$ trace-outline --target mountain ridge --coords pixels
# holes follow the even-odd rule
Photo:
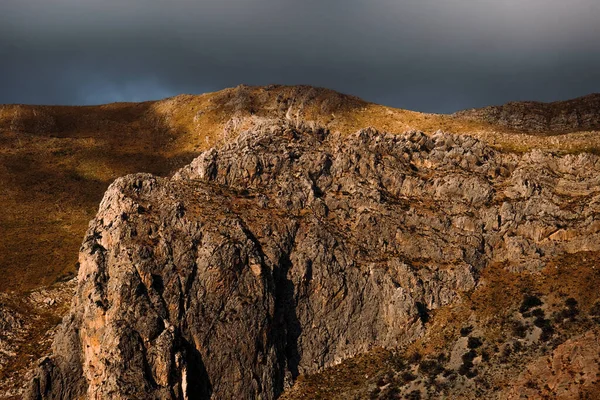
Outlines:
[[[428,136],[417,131],[399,136],[366,129],[348,136],[317,128],[284,124],[246,131],[229,143],[206,151],[168,179],[141,173],[120,178],[110,186],[86,235],[80,255],[77,295],[55,341],[53,356],[41,361],[29,398],[278,398],[302,376],[314,374],[377,348],[405,349],[436,332],[442,313],[472,302],[474,309],[463,309],[446,328],[452,333],[424,358],[411,363],[409,356],[382,384],[368,382],[359,397],[396,398],[382,390],[394,388],[397,396],[472,398],[520,395],[522,386],[535,393],[559,394],[568,374],[559,376],[554,387],[528,387],[528,381],[544,382],[544,358],[555,353],[558,360],[578,345],[592,350],[600,347],[594,321],[600,298],[594,288],[600,281],[600,273],[593,268],[600,252],[598,209],[600,158],[590,154],[556,156],[538,151],[522,154],[502,153],[469,136],[438,133]],[[571,368],[586,377],[570,385],[569,396],[595,392],[593,352]],[[505,309],[492,314],[499,322],[473,313],[479,307],[499,307],[502,299]],[[579,289],[560,297],[568,280],[550,271],[559,267]],[[528,284],[512,289],[508,279],[518,273]],[[561,257],[580,254],[584,259],[565,264]],[[519,355],[502,362],[505,347]],[[498,293],[475,306],[488,289]],[[509,375],[516,383],[499,385]],[[499,296],[507,288],[517,296]],[[370,372],[383,377],[386,368]],[[558,283],[562,288],[554,294],[551,288]],[[531,377],[519,380],[526,369]],[[540,274],[549,281],[535,282]]]
[[[600,117],[598,117],[598,109],[600,109],[600,93],[593,93],[570,100],[550,102],[525,101],[511,102],[498,106],[491,106],[475,109],[460,111],[454,114],[459,117],[483,121],[510,129],[529,133],[552,134],[557,134],[589,130],[600,130]]]
[[[74,284],[71,279],[79,266],[76,255],[83,236],[108,186],[117,177],[144,171],[160,176],[169,176],[209,148],[221,148],[235,141],[244,132],[259,132],[271,126],[285,124],[301,132],[322,129],[347,139],[366,126],[374,126],[377,132],[399,133],[419,129],[431,137],[439,130],[475,138],[495,151],[518,155],[528,154],[533,150],[561,157],[599,152],[598,135],[593,131],[561,133],[555,131],[523,133],[512,128],[475,119],[448,115],[424,114],[382,106],[321,88],[276,86],[262,87],[241,86],[203,95],[182,95],[160,101],[139,103],[119,103],[100,106],[0,106],[0,181],[5,189],[0,194],[0,205],[11,212],[0,215],[0,271],[5,278],[0,284],[0,290],[8,296],[0,304],[0,325],[7,327],[8,335],[3,345],[12,356],[0,358],[0,382],[14,394],[23,389],[12,389],[37,358],[47,354],[47,344],[34,349],[9,332],[20,332],[25,341],[47,343],[57,319],[63,316],[66,305],[63,299],[71,297]],[[499,165],[497,175],[511,173]],[[556,237],[569,237],[572,233],[560,231]],[[26,307],[18,306],[20,298],[25,299]]]

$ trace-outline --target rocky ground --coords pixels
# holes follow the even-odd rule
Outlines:
[[[55,284],[49,287],[31,291],[27,294],[1,293],[0,298],[0,399],[18,399],[22,397],[29,383],[33,378],[33,372],[40,357],[48,356],[51,352],[51,344],[58,324],[67,312],[77,284],[76,279],[72,278]]]
[[[503,152],[469,136],[442,133],[393,135],[367,128],[347,137],[314,124],[261,122],[229,143],[205,152],[169,179],[140,173],[116,180],[106,193],[81,249],[76,298],[55,339],[52,356],[41,361],[28,395],[32,398],[263,398],[461,398],[594,398],[598,396],[598,255],[600,251],[599,199],[600,159],[591,153],[560,155],[547,151]]]

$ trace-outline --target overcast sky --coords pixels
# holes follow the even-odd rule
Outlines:
[[[512,100],[560,100],[600,91],[600,0],[187,0],[0,0],[0,103],[85,104],[156,99],[182,93],[202,93],[242,84],[306,84],[327,87],[387,105],[430,112],[451,112],[464,108],[503,103]]]

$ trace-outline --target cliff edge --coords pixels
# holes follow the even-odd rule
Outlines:
[[[201,399],[206,398],[278,398],[300,375],[312,374],[378,348],[399,349],[426,336],[436,311],[464,302],[465,295],[481,288],[482,277],[492,269],[535,275],[563,255],[600,251],[600,226],[595,219],[600,209],[600,158],[590,154],[558,156],[537,151],[520,154],[502,153],[471,137],[438,132],[430,136],[415,132],[395,136],[368,128],[346,137],[318,128],[280,124],[265,125],[240,134],[232,143],[208,150],[169,179],[141,173],[120,178],[109,187],[88,230],[80,252],[77,295],[55,338],[52,356],[41,361],[28,396],[33,399],[69,398],[114,399],[145,398]],[[466,387],[473,376],[457,373],[448,389]],[[448,362],[445,369],[459,371],[461,364]],[[491,394],[499,388],[489,387],[485,393]]]

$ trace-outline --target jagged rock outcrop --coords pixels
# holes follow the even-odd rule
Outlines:
[[[276,398],[301,374],[314,372],[375,347],[398,347],[422,336],[430,311],[460,300],[460,293],[477,287],[479,272],[491,262],[502,262],[511,270],[538,271],[548,259],[564,252],[600,251],[600,225],[595,221],[600,208],[599,157],[587,154],[560,157],[535,151],[524,155],[501,153],[472,138],[441,133],[430,136],[415,132],[397,136],[366,129],[348,137],[318,129],[303,129],[278,124],[260,131],[246,132],[229,145],[207,151],[169,179],[141,173],[118,179],[110,186],[89,229],[80,252],[79,285],[70,315],[66,317],[54,345],[54,355],[42,362],[29,394],[36,399],[63,398]]]
[[[468,119],[481,121],[521,132],[542,133],[562,133],[600,129],[600,115],[597,111],[600,107],[600,94],[593,94],[579,98],[551,103],[533,102],[510,102],[501,106],[490,106],[478,109],[471,109],[458,112],[455,116]]]

